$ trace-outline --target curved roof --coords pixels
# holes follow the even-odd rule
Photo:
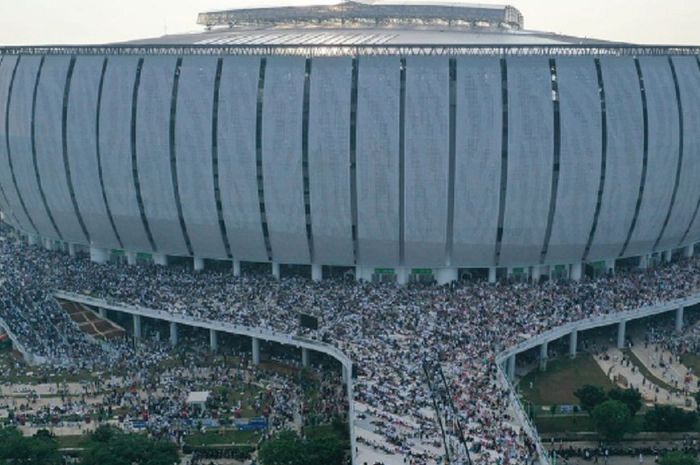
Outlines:
[[[511,6],[465,4],[459,3],[433,3],[422,1],[351,1],[330,5],[260,8],[246,8],[200,13],[197,23],[208,27],[226,25],[234,26],[241,25],[272,25],[302,23],[325,23],[330,22],[384,24],[412,22],[423,23],[437,21],[448,23],[486,23],[492,26],[522,29],[524,25],[523,16],[517,9]]]

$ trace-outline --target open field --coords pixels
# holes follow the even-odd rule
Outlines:
[[[567,357],[555,359],[548,362],[547,371],[543,372],[535,370],[523,377],[519,384],[520,389],[526,400],[538,406],[557,405],[567,404],[572,405],[579,404],[578,399],[574,396],[574,392],[584,385],[589,384],[603,387],[606,391],[614,386],[590,354],[582,353],[572,360]]]

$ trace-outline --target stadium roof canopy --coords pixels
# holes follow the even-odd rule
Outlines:
[[[517,9],[511,6],[466,4],[441,2],[433,3],[414,1],[380,1],[356,0],[330,5],[317,5],[311,6],[235,9],[200,13],[197,23],[208,27],[225,25],[229,26],[246,25],[274,25],[296,23],[347,23],[377,25],[386,24],[443,22],[449,24],[474,24],[483,23],[487,25],[517,29],[522,29],[524,25],[523,16]]]
[[[198,23],[206,27],[205,31],[132,41],[124,44],[134,46],[220,46],[253,49],[269,48],[268,53],[279,48],[291,49],[296,47],[293,53],[303,51],[312,56],[321,49],[335,48],[335,54],[341,48],[352,48],[356,54],[360,47],[367,49],[370,54],[382,53],[380,48],[415,47],[441,48],[490,46],[501,47],[533,46],[610,45],[610,42],[592,39],[567,36],[544,32],[523,30],[523,16],[515,7],[503,5],[487,5],[407,0],[361,0],[328,5],[258,8],[245,8],[199,13]]]

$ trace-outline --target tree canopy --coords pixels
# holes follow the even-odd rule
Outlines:
[[[613,441],[618,441],[622,439],[625,433],[629,430],[631,422],[631,416],[630,411],[627,405],[617,400],[606,400],[594,408],[591,414],[594,424],[598,433],[602,435],[606,440]]]
[[[310,438],[302,439],[294,431],[283,431],[274,438],[264,443],[259,449],[258,458],[262,465],[305,465],[309,464],[326,465],[342,465],[346,450],[346,445],[336,434],[330,433],[320,434]]]
[[[607,399],[606,393],[602,387],[586,384],[573,393],[579,400],[582,409],[590,414],[592,413],[593,409]]]
[[[5,465],[33,465],[37,464],[46,465],[58,465],[62,464],[62,457],[58,450],[58,444],[52,436],[47,432],[41,431],[33,437],[24,437],[21,432],[13,428],[9,428],[0,430],[0,464]]]
[[[91,440],[81,458],[81,465],[172,465],[178,462],[178,455],[176,446],[169,442],[150,439],[144,436],[136,434],[126,434],[108,427],[100,427],[91,436]]]
[[[659,461],[659,465],[698,465],[697,459],[691,455],[676,451],[665,454]]]
[[[645,429],[649,431],[666,432],[685,432],[693,430],[697,421],[697,414],[693,411],[688,412],[676,407],[668,406],[657,406],[645,413],[644,421]]]
[[[615,387],[608,392],[608,398],[610,399],[617,400],[625,404],[629,408],[631,416],[634,417],[638,413],[642,406],[642,397],[640,392],[635,389],[622,389]]]

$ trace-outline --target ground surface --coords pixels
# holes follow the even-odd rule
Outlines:
[[[535,370],[523,377],[519,384],[520,389],[526,400],[538,406],[561,405],[574,405],[579,403],[578,399],[574,396],[574,392],[584,385],[589,384],[603,387],[606,391],[614,386],[590,354],[580,353],[575,359],[561,358],[550,361],[545,372]]]

